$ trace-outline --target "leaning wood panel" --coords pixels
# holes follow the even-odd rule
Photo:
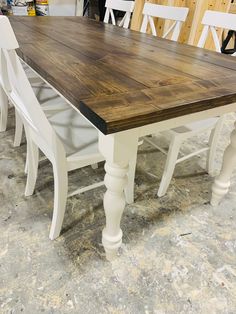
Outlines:
[[[162,37],[164,33],[166,21],[162,19],[154,19],[156,27],[157,32],[157,36]],[[155,0],[156,5],[157,4],[164,5],[169,5],[171,0],[158,0],[160,1]],[[154,1],[150,1],[148,2],[152,2]]]
[[[232,3],[230,7],[230,9],[229,13],[231,13],[236,14],[236,3]],[[227,47],[229,49],[235,48],[234,47],[234,38],[232,38]],[[222,38],[222,42],[225,39],[228,33],[228,30],[225,30],[223,33]]]
[[[181,32],[178,41],[182,43],[186,43],[188,42],[191,31],[192,26],[196,8],[198,1],[199,0],[173,0],[173,5],[175,6],[188,7],[189,9],[189,13],[187,17],[186,21],[182,26]]]
[[[134,30],[139,31],[141,27],[142,19],[142,13],[145,1],[146,0],[135,0],[135,6],[132,18],[131,25],[131,29]]]
[[[236,2],[232,4],[231,3],[230,9],[230,13],[236,14]]]

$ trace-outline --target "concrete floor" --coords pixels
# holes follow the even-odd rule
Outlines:
[[[204,172],[205,157],[200,158],[196,157],[177,166],[174,176],[166,196],[158,199],[156,195],[165,159],[163,155],[147,145],[140,148],[138,160],[135,193],[136,204],[126,207],[122,222],[122,228],[124,232],[124,243],[120,251],[120,256],[111,263],[106,261],[101,243],[101,232],[105,222],[102,204],[103,188],[69,199],[61,237],[53,242],[48,239],[53,200],[53,181],[51,165],[45,160],[40,165],[35,196],[24,198],[25,177],[24,173],[25,145],[14,149],[12,143],[14,130],[12,110],[7,132],[0,134],[0,226],[0,313],[25,313],[29,314],[46,313],[78,313],[84,314],[109,313],[113,314],[130,313],[134,314],[195,313],[236,313],[236,178],[233,178],[231,190],[220,206],[213,208],[209,205],[210,190],[213,179]],[[79,183],[86,184],[88,179],[93,181],[104,176],[103,164],[95,172],[90,167],[70,174],[70,184],[72,188]],[[215,173],[219,171],[223,150],[227,144],[234,116],[229,114],[219,147]],[[184,148],[187,152],[194,143],[186,143]]]

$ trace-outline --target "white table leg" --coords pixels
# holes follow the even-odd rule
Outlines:
[[[106,252],[106,256],[108,260],[112,259],[115,256],[118,249],[122,243],[122,231],[120,228],[120,223],[121,219],[125,206],[126,202],[125,200],[124,189],[127,183],[127,178],[128,164],[118,164],[106,162],[105,167],[106,172],[105,179],[105,185],[107,190],[104,196],[104,207],[106,218],[106,226],[103,231],[102,237],[102,241],[104,248]]]
[[[236,166],[236,121],[234,126],[235,128],[231,134],[231,141],[229,145],[225,151],[224,155],[222,168],[219,176],[216,178],[212,187],[212,192],[211,205],[216,206],[218,205],[221,200],[227,193],[229,189],[230,185],[230,178],[235,166]]]
[[[109,260],[113,259],[117,254],[118,249],[122,243],[122,231],[120,227],[121,218],[126,204],[124,190],[127,183],[127,174],[129,167],[129,161],[137,151],[138,141],[138,135],[133,131],[126,131],[128,132],[123,132],[105,136],[100,133],[99,138],[99,148],[106,160],[105,168],[106,172],[105,179],[105,183],[107,190],[104,196],[104,207],[106,218],[106,225],[102,234],[102,241],[106,254],[106,258]]]

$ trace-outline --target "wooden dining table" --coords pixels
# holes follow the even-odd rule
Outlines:
[[[140,137],[196,121],[236,111],[236,60],[232,57],[163,39],[158,38],[79,17],[11,17],[10,21],[20,46],[17,52],[21,58],[77,110],[81,112],[99,131],[99,149],[105,158],[105,179],[106,191],[104,195],[104,207],[106,218],[106,225],[102,234],[102,241],[108,259],[115,255],[122,242],[122,231],[120,227],[121,218],[126,204],[124,193],[130,161],[137,151],[138,141]],[[228,191],[230,176],[234,165],[236,153],[236,130],[232,134],[232,141],[226,151],[221,173],[213,185],[212,204],[216,205]]]

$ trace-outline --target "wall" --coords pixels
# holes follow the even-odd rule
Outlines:
[[[49,9],[50,15],[55,16],[75,16],[76,14],[76,0],[49,0]]]

